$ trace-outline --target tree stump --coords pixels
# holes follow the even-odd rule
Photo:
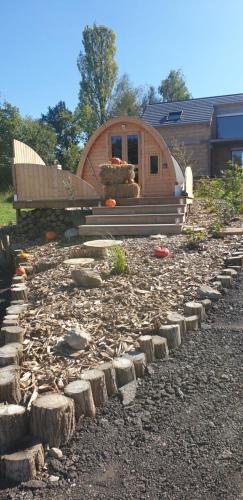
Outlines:
[[[10,343],[12,344],[7,344],[0,348],[0,367],[5,367],[9,365],[15,364],[17,365],[21,364],[21,363],[23,356],[23,348],[22,344],[18,343]]]
[[[218,275],[217,278],[217,280],[221,282],[223,287],[226,288],[231,288],[233,284],[233,280],[231,276],[223,275]]]
[[[135,370],[136,378],[143,378],[145,374],[146,366],[146,355],[144,352],[130,351],[131,352],[127,352],[124,356],[125,357],[133,362]]]
[[[140,350],[145,353],[147,363],[150,363],[154,361],[154,346],[152,340],[152,336],[150,335],[143,335],[139,337],[138,340],[140,346]]]
[[[238,266],[242,267],[243,263],[243,255],[238,255],[240,256],[231,256],[225,259],[225,263],[226,267],[231,266]]]
[[[177,324],[180,326],[180,330],[181,338],[183,338],[183,337],[186,332],[186,327],[185,318],[182,314],[172,312],[167,314],[167,320],[169,324]]]
[[[231,269],[236,271],[238,275],[241,271],[241,266],[233,265],[232,266],[228,266],[227,269]]]
[[[185,317],[187,331],[196,330],[198,330],[199,326],[198,316],[197,315],[193,315],[191,316]]]
[[[91,385],[88,381],[84,380],[75,380],[67,385],[64,389],[64,394],[74,400],[75,408],[75,415],[77,422],[81,415],[92,417],[95,417],[96,411],[92,393]]]
[[[9,454],[6,454],[1,457],[1,472],[4,477],[9,480],[16,482],[25,482],[35,478],[38,470],[39,472],[44,465],[44,450],[42,444],[38,443],[31,446],[26,449]]]
[[[159,330],[159,335],[165,338],[166,338],[168,347],[169,349],[173,349],[177,347],[181,344],[181,340],[180,329],[179,325],[175,324],[176,325],[162,325]]]
[[[9,320],[9,316],[5,316],[5,317],[2,323],[2,328],[12,326],[18,326],[18,320],[16,319],[12,319],[10,318]]]
[[[12,300],[23,300],[27,302],[28,298],[28,294],[26,285],[24,284],[16,284],[18,285],[13,285],[11,288],[11,296]]]
[[[19,343],[22,344],[24,340],[24,335],[25,331],[22,327],[18,326],[6,326],[1,328],[1,336],[3,340],[3,344],[15,343]]]
[[[119,357],[121,358],[114,358],[113,363],[114,367],[116,371],[117,386],[119,388],[131,382],[136,379],[135,370],[134,366],[132,361],[124,357]]]
[[[0,369],[0,404],[5,402],[10,403],[17,404],[21,401],[20,378],[19,367],[15,365],[9,365]]]
[[[27,415],[25,407],[14,404],[9,404],[5,405],[1,405],[0,408],[0,454],[4,453],[8,451],[26,435],[28,431],[28,424]]]
[[[72,435],[75,429],[75,409],[73,400],[57,393],[48,393],[37,398],[32,404],[30,418],[30,426],[32,435],[40,439],[43,443],[47,444],[51,447],[57,447],[68,442]]]
[[[119,246],[123,243],[119,240],[108,239],[104,239],[102,240],[94,240],[86,242],[82,245],[87,251],[87,256],[94,257],[103,257],[107,255],[109,249],[112,249],[112,247]]]
[[[20,305],[10,305],[10,306],[6,308],[6,313],[9,315],[19,315],[25,311],[27,307],[27,305],[26,304],[22,304]]]
[[[158,335],[154,335],[152,338],[154,347],[154,354],[156,359],[162,359],[168,357],[169,352],[168,349],[167,343],[167,339],[162,337]]]
[[[105,376],[104,372],[99,369],[90,369],[92,370],[87,370],[83,372],[80,376],[81,380],[85,380],[90,382],[94,401],[95,406],[98,406],[107,401],[108,397],[107,392],[105,381]]]
[[[107,362],[100,364],[98,367],[99,370],[103,371],[105,378],[106,387],[108,396],[111,397],[116,393],[117,393],[116,374],[115,369],[112,362]]]
[[[20,276],[17,275],[13,276],[12,280],[12,284],[14,285],[24,283],[25,281],[25,277],[24,275]]]
[[[205,319],[206,313],[205,315],[205,310],[203,306],[200,302],[196,302],[192,301],[191,302],[187,302],[185,305],[185,314],[190,316],[195,315],[197,315],[199,324],[200,326],[201,322]]]
[[[236,279],[238,275],[238,272],[236,270],[229,268],[224,268],[226,269],[222,269],[221,273],[222,275],[226,275],[230,276],[234,279]]]
[[[203,299],[199,302],[201,302],[206,312],[209,310],[212,304],[212,301],[209,299]]]

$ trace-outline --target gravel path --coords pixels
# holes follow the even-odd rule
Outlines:
[[[59,477],[59,482],[53,483],[46,479],[10,489],[2,483],[1,499],[27,499],[38,498],[64,500],[68,499],[93,500],[155,499],[188,500],[243,499],[243,484],[240,480],[241,451],[240,430],[240,346],[243,330],[243,275],[241,280],[211,312],[199,332],[188,334],[182,347],[175,351],[169,360],[151,365],[150,375],[140,382],[134,403],[124,409],[116,398],[100,409],[95,420],[86,419],[73,439],[63,450],[63,460],[52,459],[48,466],[48,473]]]

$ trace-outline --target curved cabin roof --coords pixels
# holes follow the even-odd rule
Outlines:
[[[174,170],[174,165],[172,157],[168,147],[163,138],[155,129],[146,123],[142,120],[134,117],[124,116],[111,119],[104,124],[95,131],[89,140],[82,154],[77,170],[77,175],[82,178],[85,163],[89,157],[89,155],[97,140],[102,134],[112,128],[113,126],[125,123],[133,125],[138,128],[147,131],[151,135],[158,144],[161,150],[162,149],[167,163],[170,168]]]

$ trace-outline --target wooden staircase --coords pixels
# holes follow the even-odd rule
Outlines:
[[[113,208],[105,207],[94,207],[92,210],[92,215],[86,216],[86,224],[79,226],[79,235],[84,236],[117,236],[121,235],[128,236],[143,236],[161,233],[162,234],[179,234],[185,220],[187,204],[185,198],[179,198],[172,197],[168,198],[144,198],[124,200],[120,200],[118,206]]]

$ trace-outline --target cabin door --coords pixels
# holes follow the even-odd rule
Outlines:
[[[143,196],[148,197],[160,197],[162,194],[162,187],[163,181],[162,172],[162,168],[160,156],[157,152],[152,151],[145,154],[144,173],[144,177]]]
[[[136,132],[131,132],[127,133],[123,133],[118,135],[111,135],[111,157],[118,157],[124,160],[128,163],[134,165],[135,169],[135,180],[141,187],[142,181],[141,163],[140,142],[140,135]]]

